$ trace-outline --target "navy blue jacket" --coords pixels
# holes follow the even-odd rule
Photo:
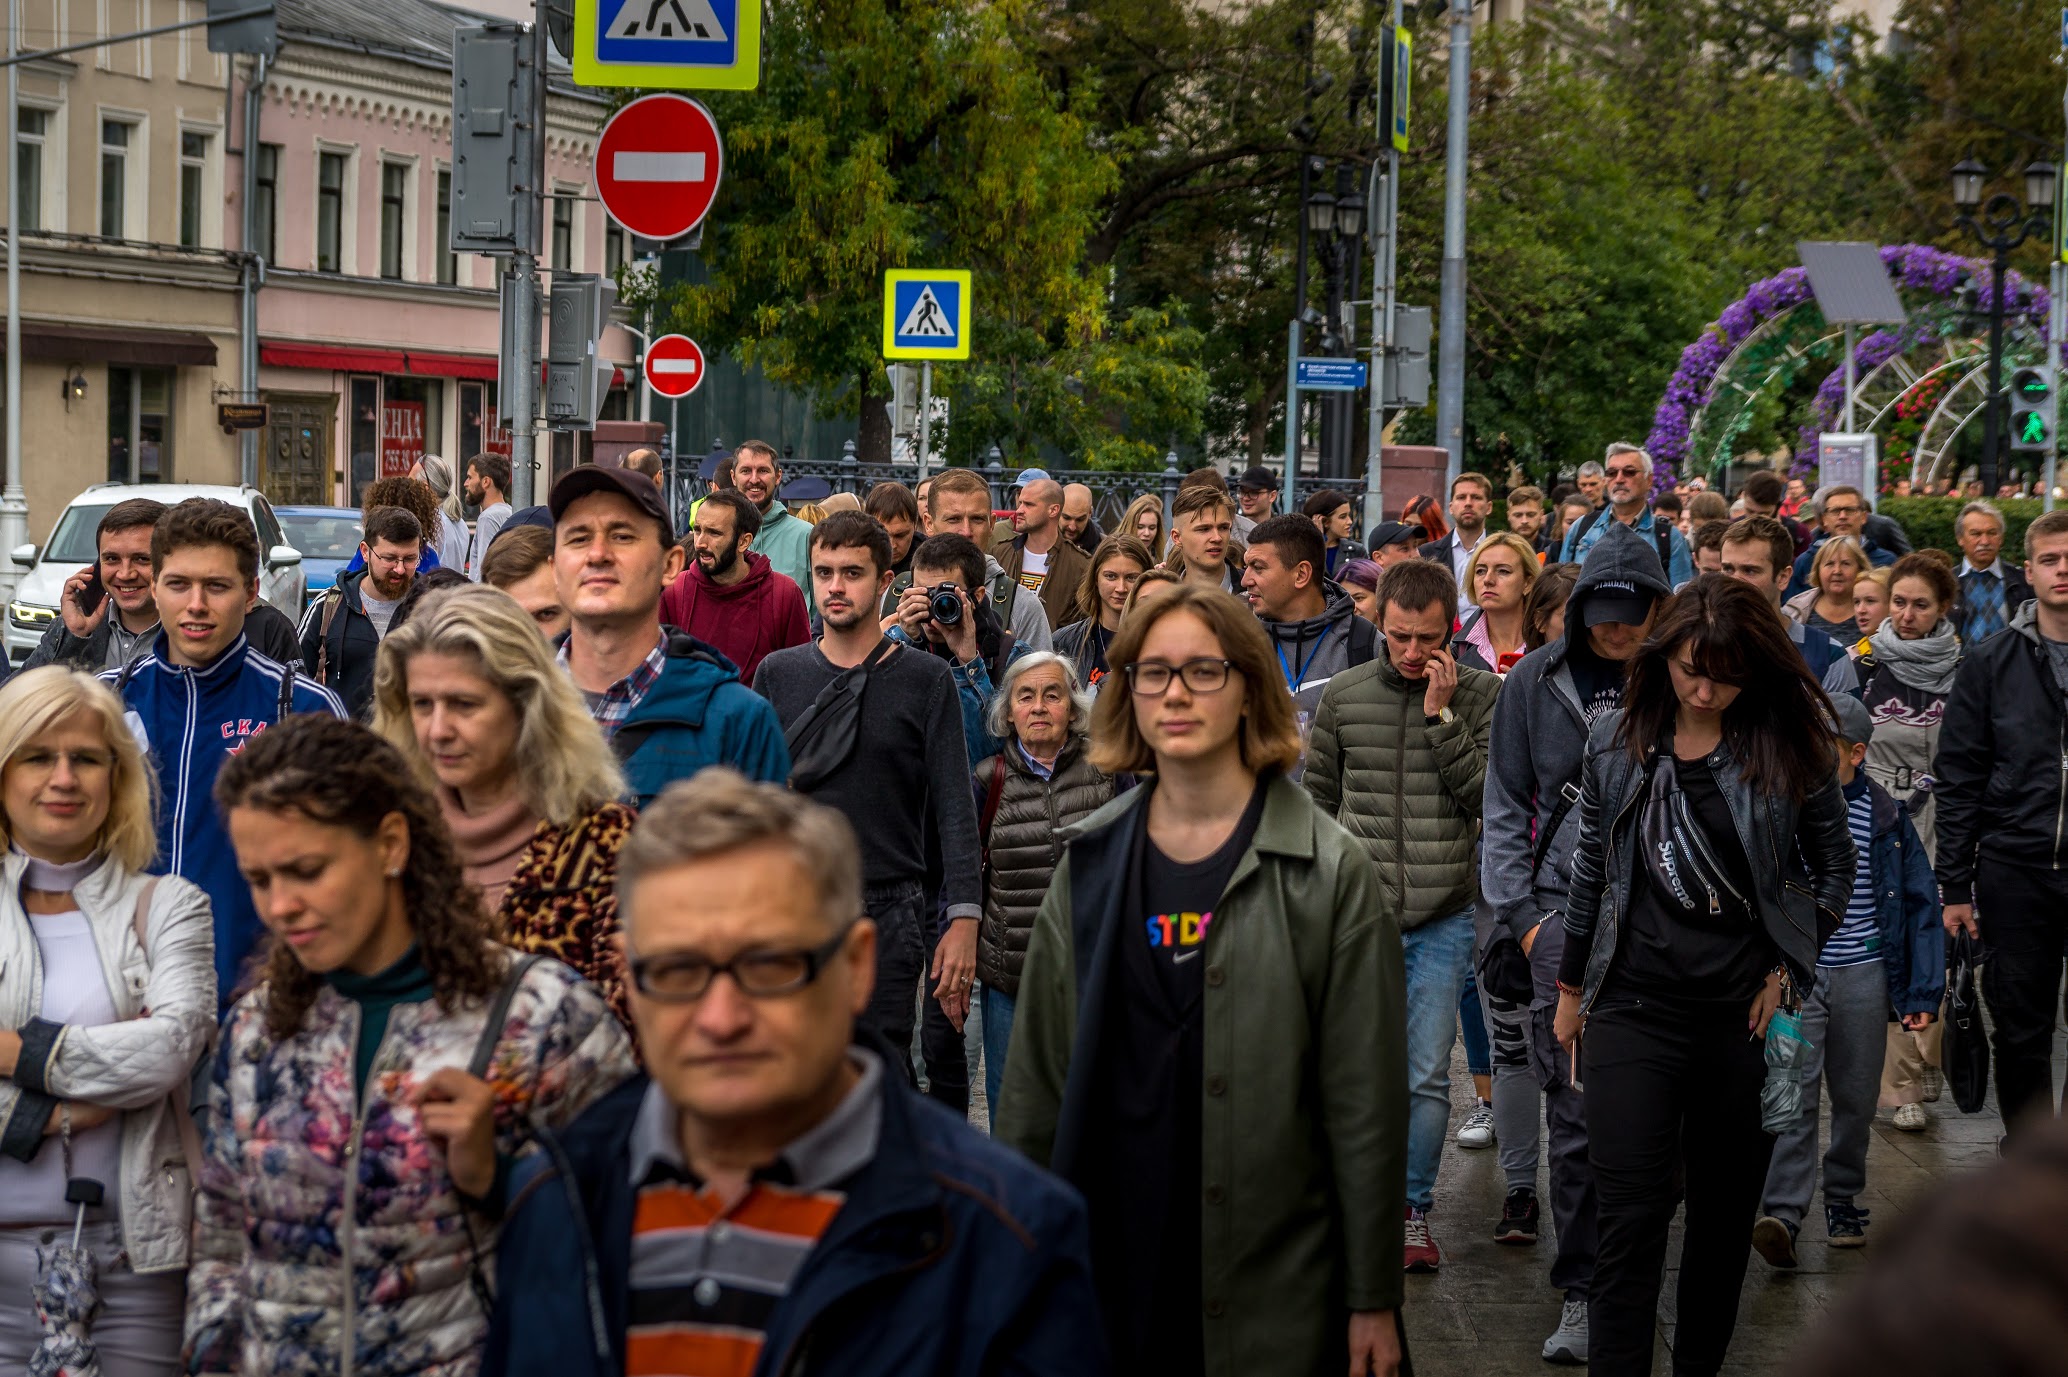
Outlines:
[[[672,781],[688,778],[709,765],[729,765],[756,782],[787,784],[792,766],[787,742],[772,705],[739,681],[739,669],[714,647],[671,627],[664,629],[668,637],[667,662],[661,678],[647,693],[617,730],[630,801],[643,808]]]
[[[254,904],[212,794],[223,762],[249,738],[280,720],[283,701],[296,713],[315,712],[347,716],[338,698],[315,682],[251,648],[242,633],[215,662],[201,669],[178,668],[167,661],[165,632],[159,632],[152,651],[123,670],[101,674],[123,697],[131,727],[147,750],[159,787],[156,870],[192,881],[207,894],[213,910],[217,988],[225,1008],[238,992],[237,978],[262,929]]]
[[[1870,795],[1871,877],[1878,909],[1880,949],[1893,1007],[1898,1014],[1937,1013],[1945,990],[1946,956],[1939,893],[1932,865],[1907,809],[1878,784],[1862,775]]]
[[[877,1154],[847,1187],[847,1199],[771,1317],[756,1377],[838,1372],[842,1377],[1100,1377],[1109,1370],[1090,1271],[1088,1219],[1077,1193],[1009,1149],[994,1143],[904,1085],[886,1047],[883,1109]],[[515,1167],[497,1252],[498,1284],[482,1370],[503,1377],[623,1377],[634,1191],[629,1175],[629,1135],[648,1082],[642,1075],[600,1100],[557,1137],[540,1131],[539,1147]]]

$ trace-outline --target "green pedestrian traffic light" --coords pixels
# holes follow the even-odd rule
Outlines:
[[[2010,382],[2011,403],[2010,440],[2012,450],[2024,452],[2044,452],[2052,448],[2057,409],[2054,369],[2044,366],[2026,366],[2014,370]]]

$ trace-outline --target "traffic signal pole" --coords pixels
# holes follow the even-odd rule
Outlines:
[[[524,116],[532,122],[534,136],[530,142],[530,160],[519,194],[529,204],[525,234],[511,258],[509,273],[516,289],[503,297],[516,316],[506,326],[505,333],[515,340],[511,374],[501,384],[509,392],[505,403],[511,420],[512,504],[519,509],[536,504],[537,437],[542,364],[538,259],[544,216],[544,187],[549,49],[548,0],[537,0],[529,37],[532,57],[529,86],[531,98]]]

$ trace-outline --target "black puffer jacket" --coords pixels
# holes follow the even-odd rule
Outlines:
[[[998,784],[995,814],[984,836],[988,858],[977,962],[979,980],[1008,998],[1016,996],[1033,923],[1063,853],[1062,830],[1092,813],[1116,796],[1116,780],[1094,768],[1086,758],[1087,738],[1075,733],[1060,752],[1052,776],[1045,780],[1031,770],[1016,742],[980,764],[974,776],[980,820],[987,808],[994,781]]]

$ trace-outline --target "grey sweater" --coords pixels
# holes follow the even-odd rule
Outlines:
[[[899,645],[872,670],[864,692],[855,749],[845,764],[813,792],[814,800],[840,810],[855,828],[861,848],[864,884],[872,886],[925,882],[928,819],[937,830],[943,872],[941,896],[949,919],[981,916],[981,855],[957,687],[946,661]],[[840,671],[813,642],[768,654],[756,671],[753,687],[771,702],[786,733]]]

